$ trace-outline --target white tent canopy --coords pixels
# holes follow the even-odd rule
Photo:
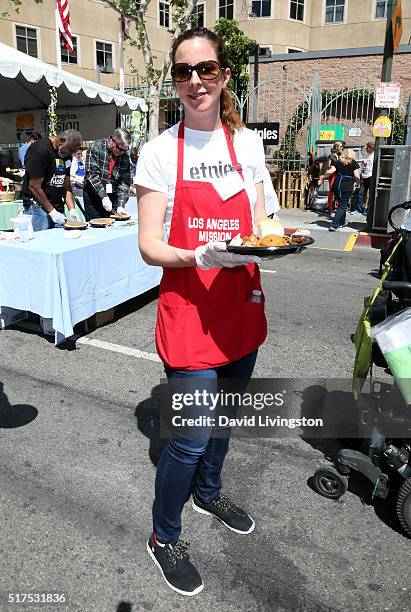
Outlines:
[[[147,111],[147,105],[143,99],[128,95],[56,68],[0,42],[0,85],[2,94],[0,98],[0,142],[16,142],[24,133],[34,129],[45,133],[45,113],[50,103],[49,87],[54,86],[58,90],[57,115],[63,118],[60,122],[63,129],[73,128],[83,130],[83,138],[90,139],[107,135],[101,131],[106,128],[101,124],[113,120],[118,109],[121,113],[129,113],[133,111]],[[108,103],[113,109],[109,113]],[[96,135],[96,129],[101,132]],[[31,125],[24,126],[23,122]]]

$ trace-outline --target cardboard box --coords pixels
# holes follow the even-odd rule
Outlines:
[[[5,307],[1,306],[0,309],[0,329],[3,329],[9,326],[18,324],[18,322],[28,319],[28,312],[9,307]]]
[[[113,321],[115,312],[113,307],[109,310],[96,313],[90,317],[84,322],[85,328],[86,333]]]

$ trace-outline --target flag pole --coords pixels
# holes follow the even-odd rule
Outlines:
[[[58,14],[58,10],[56,6],[55,13],[55,28],[56,50],[56,62],[58,70],[61,70],[61,53],[60,36],[59,23]]]
[[[123,15],[119,20],[119,83],[120,93],[124,93],[125,84],[124,77],[124,48],[123,43],[124,45],[123,38]]]

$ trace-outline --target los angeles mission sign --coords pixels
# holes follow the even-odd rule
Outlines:
[[[252,130],[256,131],[263,141],[264,145],[279,145],[279,125],[278,121],[273,123],[247,123],[247,127]]]

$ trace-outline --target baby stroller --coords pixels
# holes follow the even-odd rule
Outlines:
[[[404,393],[398,391],[404,379],[397,380],[390,370],[386,360],[377,343],[372,337],[371,328],[394,314],[409,316],[403,310],[411,308],[411,231],[401,228],[406,210],[411,209],[411,200],[392,208],[387,218],[394,230],[393,238],[381,252],[380,280],[373,294],[367,299],[353,338],[356,348],[356,354],[353,377],[353,393],[359,417],[363,397],[361,391],[369,374],[370,381],[370,394],[366,400],[368,416],[366,435],[362,436],[363,429],[358,429],[366,449],[364,453],[346,447],[338,452],[335,466],[323,467],[316,470],[313,479],[313,488],[320,494],[330,499],[338,500],[348,489],[348,480],[351,470],[357,471],[369,480],[372,486],[372,498],[386,499],[389,493],[394,498],[397,516],[405,533],[411,537],[411,397],[404,398]],[[386,383],[372,383],[372,366],[382,367],[391,376]],[[402,222],[395,224],[393,219],[402,211]],[[406,377],[409,385],[411,377],[411,367]]]

